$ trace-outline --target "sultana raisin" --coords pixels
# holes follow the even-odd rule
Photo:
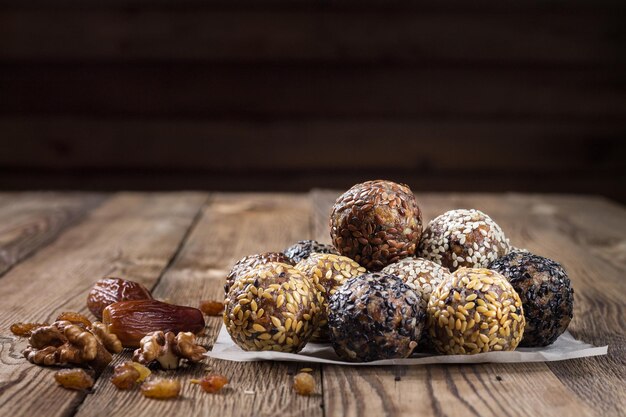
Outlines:
[[[41,327],[48,326],[48,323],[30,323],[18,322],[11,325],[10,330],[14,335],[22,337],[30,337],[33,330]]]
[[[141,386],[141,392],[145,397],[157,399],[170,399],[178,397],[181,389],[181,384],[178,380],[172,379],[166,379],[157,378],[144,382]]]
[[[94,379],[81,368],[76,368],[74,369],[67,369],[61,370],[55,373],[54,376],[55,379],[58,384],[67,389],[78,390],[86,390],[92,388],[94,384]]]
[[[293,383],[293,387],[297,394],[302,395],[310,395],[314,392],[315,388],[315,381],[312,375],[308,373],[304,372],[300,372],[294,376]]]
[[[222,301],[208,300],[204,300],[200,302],[199,309],[205,314],[209,316],[221,316],[224,309],[224,304]]]
[[[113,375],[111,381],[118,389],[122,390],[126,390],[132,388],[136,384],[138,380],[141,376],[137,369],[131,364],[133,363],[129,361],[115,366]]]
[[[73,324],[81,326],[84,328],[90,327],[92,324],[90,320],[85,316],[79,313],[75,312],[62,312],[56,319],[56,321],[68,321]]]
[[[229,380],[225,377],[221,375],[216,374],[212,374],[206,376],[200,380],[194,379],[189,382],[200,385],[203,390],[208,393],[215,393],[221,390],[225,385],[229,383]]]
[[[143,382],[151,373],[150,369],[147,367],[139,363],[132,361],[131,362],[132,366],[138,371],[140,376],[137,380],[137,382]]]

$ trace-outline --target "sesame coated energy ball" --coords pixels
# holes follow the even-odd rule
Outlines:
[[[235,280],[257,266],[271,262],[277,262],[292,265],[296,265],[293,261],[283,253],[277,252],[265,252],[267,253],[255,254],[246,256],[235,263],[226,278],[226,282],[224,286],[225,293],[228,293]]]
[[[312,342],[329,341],[328,328],[328,317],[327,313],[328,303],[328,299],[349,278],[365,274],[367,270],[351,259],[340,255],[318,253],[314,253],[309,257],[301,261],[296,265],[296,269],[302,272],[306,277],[310,279],[315,287],[323,297],[323,302],[319,328],[313,335]]]
[[[314,240],[301,240],[287,248],[282,252],[295,263],[297,263],[307,258],[314,253],[327,253],[339,255],[336,249],[330,245],[320,243]]]
[[[574,292],[566,272],[560,264],[552,260],[524,251],[516,250],[490,264],[489,268],[498,272],[508,279],[521,298],[526,324],[523,337],[519,346],[534,347],[551,345],[567,328],[573,316]]]
[[[296,353],[305,346],[318,326],[322,302],[321,296],[308,279],[290,265],[272,262],[255,267],[235,281],[225,299],[224,323],[233,341],[244,350],[252,351],[267,350]]]
[[[428,304],[427,314],[429,338],[438,352],[444,354],[476,354],[481,352],[514,350],[518,345],[524,333],[525,320],[520,298],[506,278],[494,271],[486,269],[477,269],[461,268],[455,272],[435,289]]]
[[[425,315],[420,306],[420,297],[398,277],[381,273],[369,273],[347,280],[329,299],[329,320],[330,338],[336,353],[344,360],[352,362],[365,362],[383,359],[402,358],[409,357],[419,342],[424,325]]]
[[[422,232],[422,215],[414,195],[408,186],[384,180],[374,180],[355,185],[337,199],[332,209],[330,220],[332,243],[342,255],[350,257],[369,270],[377,271],[389,264],[414,254]]]
[[[418,247],[418,256],[431,260],[446,267],[452,272],[461,267],[476,268],[485,268],[494,260],[508,253],[511,247],[501,228],[486,214],[478,210],[457,209],[449,211],[432,220],[425,229]]]
[[[420,305],[426,310],[432,291],[445,279],[450,276],[450,271],[446,268],[429,260],[421,258],[414,258],[406,258],[385,267],[381,272],[394,275],[399,277],[412,289],[420,296],[421,300]]]

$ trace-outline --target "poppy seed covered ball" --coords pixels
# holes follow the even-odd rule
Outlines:
[[[446,267],[452,272],[461,267],[474,268],[485,268],[493,261],[509,252],[511,247],[501,228],[486,214],[478,210],[457,209],[449,211],[430,221],[423,233],[417,252],[418,256],[431,260]]]
[[[498,273],[487,269],[460,268],[440,284],[432,293],[427,312],[429,338],[438,352],[444,354],[476,354],[481,352],[514,350],[518,345],[524,333],[525,320],[521,300],[507,279]]]
[[[282,252],[295,263],[297,263],[307,258],[314,253],[323,253],[339,255],[336,249],[330,245],[320,243],[314,240],[301,240],[287,248]]]
[[[566,272],[560,264],[552,260],[524,251],[516,250],[493,262],[489,267],[507,278],[521,298],[526,322],[526,326],[520,346],[532,347],[545,346],[552,344],[567,328],[573,316],[574,292]]]
[[[338,198],[332,209],[330,220],[332,242],[341,255],[350,257],[369,270],[377,271],[389,264],[414,254],[422,232],[422,215],[414,195],[408,186],[384,180],[374,180],[355,185]]]
[[[235,263],[226,278],[226,282],[224,286],[225,293],[227,294],[230,288],[237,279],[256,267],[265,264],[272,262],[277,262],[290,265],[294,265],[294,262],[287,256],[283,253],[277,252],[265,252],[267,253],[255,254],[246,256]]]
[[[321,296],[308,279],[290,265],[272,262],[255,267],[235,281],[226,297],[223,318],[226,328],[234,342],[244,350],[269,350],[296,353],[305,346],[318,326],[322,302]]]
[[[424,324],[425,312],[421,309],[419,296],[398,277],[381,273],[370,273],[349,279],[329,298],[329,320],[330,338],[335,351],[341,359],[352,362],[365,362],[384,359],[407,358],[419,343]]]

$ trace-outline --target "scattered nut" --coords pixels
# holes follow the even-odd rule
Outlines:
[[[114,353],[119,353],[123,350],[123,346],[117,336],[109,331],[106,325],[96,320],[88,329],[99,341],[109,352]]]
[[[181,389],[181,384],[178,380],[172,379],[166,379],[157,378],[144,382],[141,386],[141,392],[145,397],[157,399],[170,399],[178,397]]]
[[[199,380],[195,379],[190,380],[191,383],[200,385],[203,390],[208,393],[215,393],[221,390],[225,385],[229,383],[229,380],[225,377],[221,375],[215,374],[210,374]]]
[[[34,323],[18,322],[11,325],[10,330],[14,335],[21,337],[30,337],[31,334],[35,329],[50,325],[47,323]]]
[[[103,323],[108,326],[108,330],[119,338],[124,347],[139,347],[141,339],[149,333],[157,331],[185,332],[197,333],[204,329],[205,323],[202,312],[195,308],[164,303],[156,300],[137,300],[133,301],[124,301],[112,304],[105,308],[103,312]]]
[[[294,376],[293,383],[293,387],[297,394],[302,395],[310,395],[314,392],[315,386],[315,380],[313,376],[309,373],[304,372],[300,372]]]
[[[100,320],[102,320],[102,311],[109,305],[120,301],[152,299],[153,298],[149,290],[139,283],[114,277],[101,279],[95,283],[87,298],[87,306],[92,313]]]
[[[78,368],[72,369],[64,369],[57,372],[54,375],[56,382],[64,388],[75,390],[86,390],[92,388],[94,384],[93,378],[84,369]]]
[[[224,310],[224,305],[223,301],[208,300],[204,300],[200,302],[199,309],[205,314],[209,316],[221,316]]]
[[[88,366],[100,373],[112,359],[111,355],[92,333],[78,325],[73,324],[68,321],[58,321],[49,326],[41,327],[33,331],[29,339],[30,344],[23,352],[25,358],[35,364],[48,366],[74,364]]]
[[[172,332],[165,333],[161,331],[148,333],[140,342],[140,348],[136,350],[133,355],[133,360],[142,364],[148,364],[157,360],[163,369],[175,369],[179,366],[180,359],[186,359],[192,362],[197,362],[203,359],[203,355],[207,352],[205,348],[195,343],[196,339],[192,333],[188,332],[182,332],[176,335]]]
[[[90,327],[92,323],[87,317],[77,312],[63,312],[57,317],[55,321],[67,321],[75,325],[78,325],[84,328]]]

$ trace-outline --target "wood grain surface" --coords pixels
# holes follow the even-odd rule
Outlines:
[[[306,364],[240,363],[212,360],[169,373],[183,381],[182,399],[166,402],[144,400],[137,391],[120,392],[110,382],[111,369],[104,372],[89,395],[66,391],[54,385],[51,369],[35,367],[20,357],[26,343],[9,334],[7,326],[17,320],[51,320],[62,310],[86,311],[83,300],[93,280],[114,273],[142,282],[153,289],[157,298],[195,307],[201,299],[218,299],[223,296],[222,279],[234,261],[250,253],[282,249],[294,241],[306,237],[328,242],[328,213],[339,192],[318,190],[307,194],[207,194],[193,193],[157,194],[122,193],[104,197],[49,194],[48,207],[78,204],[86,214],[73,225],[60,230],[57,238],[38,243],[42,247],[30,255],[15,260],[15,265],[0,277],[3,299],[0,308],[0,415],[59,415],[63,416],[189,414],[232,416],[382,416],[454,416],[458,415],[507,416],[545,415],[620,416],[626,408],[626,365],[623,294],[626,289],[622,278],[626,265],[626,210],[601,198],[547,195],[503,194],[418,194],[426,221],[449,209],[473,207],[487,212],[501,225],[514,244],[557,260],[567,268],[575,290],[575,314],[570,329],[575,337],[596,345],[609,344],[608,356],[548,363],[368,367],[311,366],[317,383],[315,396],[298,397],[291,388],[291,376]],[[0,194],[0,227],[21,223],[18,207],[39,207],[39,195],[23,195],[11,206],[8,194]],[[230,377],[231,385],[217,395],[205,394],[188,381],[211,371]],[[221,318],[208,318],[204,344],[210,348],[221,325]],[[116,357],[115,363],[129,359],[130,351]],[[7,246],[15,245],[15,239],[7,239]]]

